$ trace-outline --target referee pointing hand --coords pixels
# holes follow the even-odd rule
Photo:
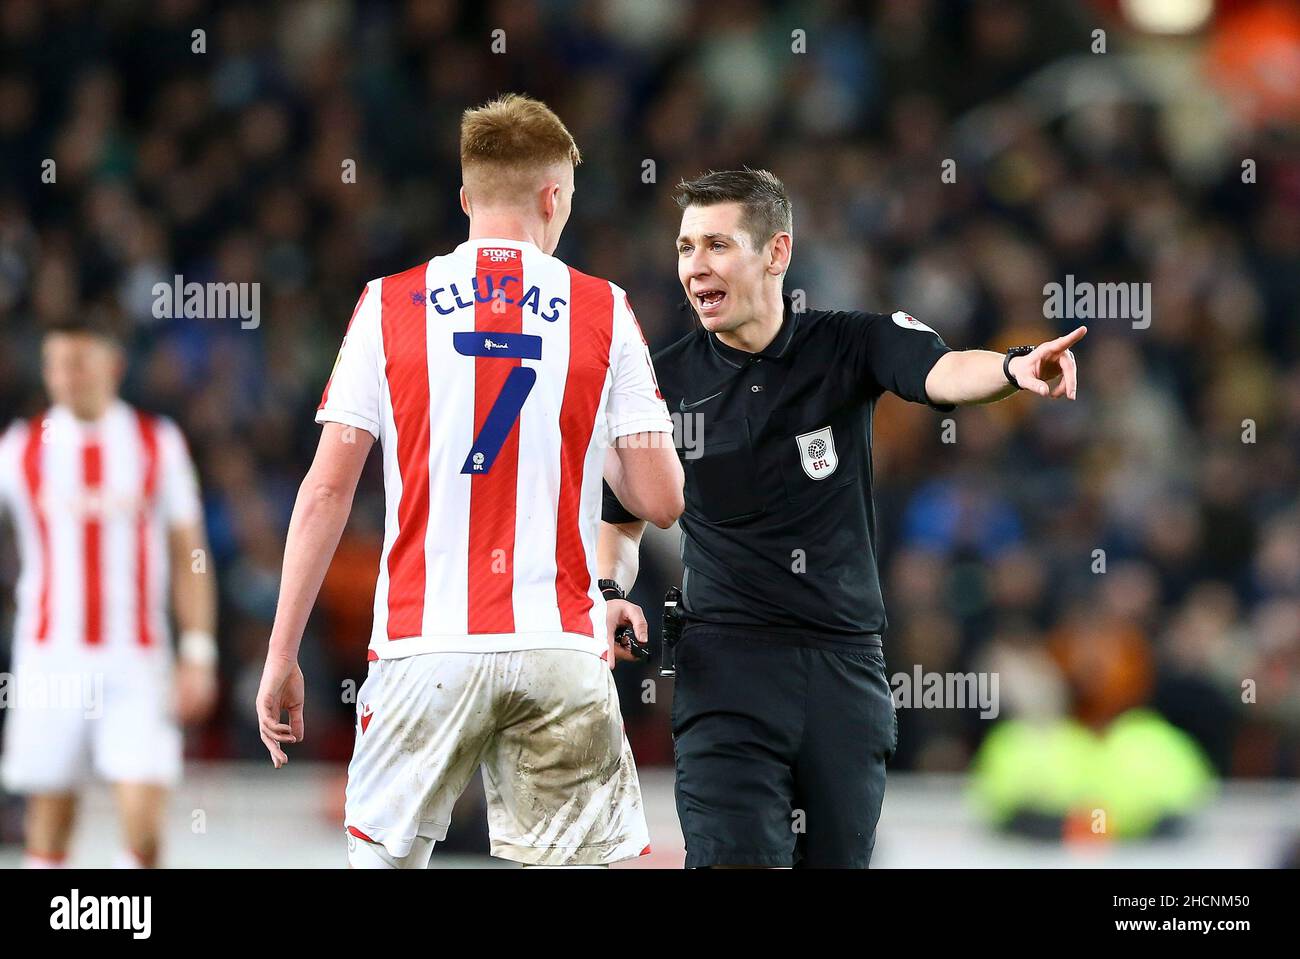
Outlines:
[[[904,312],[794,311],[781,286],[792,255],[792,206],[782,183],[769,172],[747,169],[710,173],[679,185],[676,198],[683,211],[677,246],[679,279],[702,326],[653,357],[661,390],[675,416],[689,419],[700,448],[683,450],[686,510],[681,517],[685,629],[676,650],[677,675],[672,712],[678,811],[686,842],[686,867],[867,867],[871,858],[888,762],[896,748],[897,726],[881,643],[886,621],[877,568],[871,458],[871,420],[876,401],[884,391],[939,409],[1003,399],[1022,389],[1050,398],[1076,398],[1076,364],[1069,348],[1087,332],[1083,326],[1051,342],[1002,353],[950,350],[933,330]],[[606,490],[598,553],[600,576],[627,591],[636,577],[642,523]]]

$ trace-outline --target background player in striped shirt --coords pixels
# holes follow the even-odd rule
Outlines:
[[[303,739],[303,678],[296,661],[304,626],[345,523],[361,469],[375,439],[381,442],[387,510],[366,681],[359,692],[356,745],[349,771],[345,816],[351,866],[365,868],[427,868],[434,843],[445,838],[453,805],[477,767],[483,766],[493,855],[534,866],[605,865],[649,850],[640,792],[610,669],[629,654],[612,641],[616,626],[630,622],[644,642],[646,626],[639,610],[618,598],[606,604],[594,572],[602,475],[657,525],[669,527],[682,510],[683,473],[672,445],[672,425],[654,379],[649,353],[624,291],[607,281],[579,273],[552,256],[569,215],[579,152],[566,127],[544,104],[512,94],[463,115],[461,205],[470,220],[468,242],[410,270],[370,282],[362,292],[316,418],[324,427],[314,463],[302,485],[289,529],[279,603],[257,704],[261,735],[277,768],[287,761],[281,745]]]
[[[109,320],[86,317],[54,324],[45,335],[42,348],[43,377],[52,407],[30,421],[13,423],[0,439],[0,511],[11,514],[21,560],[2,770],[5,789],[26,795],[25,865],[54,867],[65,860],[74,823],[77,788],[91,770],[113,784],[125,838],[119,865],[152,866],[157,863],[166,792],[179,778],[182,755],[180,723],[205,719],[216,700],[215,584],[206,567],[206,544],[196,474],[180,431],[170,420],[135,409],[117,397],[126,362]],[[174,664],[166,605],[169,588],[181,634],[179,665]]]

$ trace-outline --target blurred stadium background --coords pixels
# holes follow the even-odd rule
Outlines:
[[[37,342],[43,324],[75,310],[113,310],[134,327],[127,399],[179,421],[199,462],[221,594],[222,698],[217,716],[188,735],[189,777],[174,802],[171,865],[341,865],[341,785],[354,729],[346,682],[361,681],[384,505],[373,458],[304,646],[308,736],[285,772],[272,774],[251,709],[275,601],[284,530],[319,430],[311,418],[357,294],[366,279],[395,272],[463,240],[456,144],[460,111],[505,90],[541,96],[568,122],[585,156],[560,257],[626,287],[653,348],[691,328],[675,276],[673,183],[708,168],[761,165],[783,177],[795,200],[795,255],[786,290],[807,290],[808,306],[910,311],[958,347],[1003,348],[1061,332],[1043,317],[1046,282],[1151,282],[1155,309],[1147,330],[1120,319],[1089,322],[1077,404],[1005,403],[956,413],[957,443],[942,443],[936,415],[887,397],[876,414],[875,469],[890,672],[997,673],[999,718],[970,709],[905,709],[876,850],[878,865],[1273,865],[1300,860],[1300,4],[1267,0],[1029,0],[434,2],[0,1],[0,423],[42,409]],[[671,797],[670,683],[626,664],[617,671],[629,732],[644,778],[656,853],[641,865],[680,866],[682,848]],[[153,284],[185,280],[260,283],[261,321],[153,318]],[[658,597],[678,575],[675,531],[648,538],[635,598],[657,623]],[[441,864],[487,864],[485,830],[474,789],[463,799]],[[106,864],[115,840],[104,791],[91,792],[72,862]],[[19,801],[0,797],[0,865],[17,862]],[[15,556],[6,535],[0,561],[7,643]],[[1112,810],[1115,826],[1097,832],[1095,809]],[[44,159],[57,161],[57,183],[41,182]],[[940,181],[943,160],[956,160],[956,183]],[[342,182],[344,160],[356,160],[356,183]]]

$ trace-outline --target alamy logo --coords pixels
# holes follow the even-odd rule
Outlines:
[[[104,676],[102,672],[68,672],[46,671],[38,673],[18,673],[0,672],[0,709],[19,708],[30,710],[61,710],[80,711],[86,719],[96,719],[103,715],[103,688]]]
[[[176,274],[171,284],[163,282],[155,283],[151,290],[154,297],[152,315],[158,319],[196,318],[211,319],[240,319],[242,329],[256,329],[260,324],[260,284],[255,282],[248,283],[184,282],[182,275]]]
[[[982,719],[996,719],[1000,712],[999,687],[999,673],[943,673],[923,671],[921,664],[915,664],[911,674],[900,672],[889,678],[895,705],[900,708],[951,709],[979,709]]]
[[[81,896],[78,889],[73,888],[69,896],[56,896],[51,901],[50,929],[61,931],[87,930],[91,931],[130,930],[134,939],[149,939],[151,934],[151,896]]]
[[[1067,274],[1064,284],[1054,282],[1043,285],[1043,294],[1045,298],[1043,316],[1048,319],[1090,320],[1097,319],[1131,319],[1133,329],[1146,329],[1151,325],[1152,311],[1151,283],[1094,283],[1086,281],[1076,282],[1073,274]]]

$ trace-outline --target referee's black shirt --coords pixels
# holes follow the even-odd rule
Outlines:
[[[877,567],[872,489],[871,428],[875,401],[886,390],[914,402],[928,403],[924,383],[935,362],[949,349],[938,335],[906,314],[820,311],[793,312],[787,296],[782,326],[771,344],[757,355],[734,350],[701,327],[653,356],[657,379],[675,424],[678,449],[685,471],[685,512],[681,515],[684,607],[689,621],[801,633],[849,642],[885,631],[886,621]],[[612,523],[634,520],[606,487],[602,518]]]

